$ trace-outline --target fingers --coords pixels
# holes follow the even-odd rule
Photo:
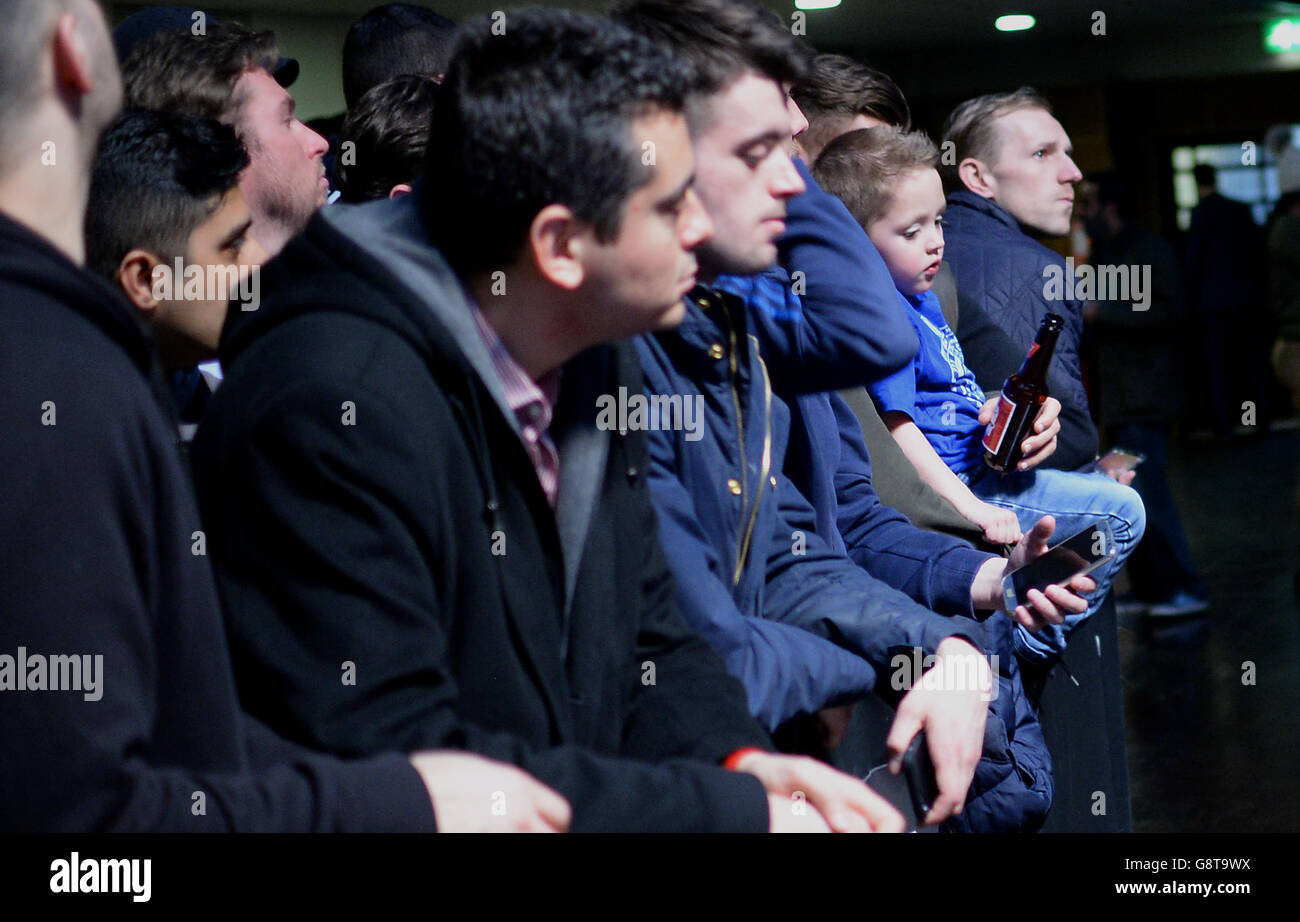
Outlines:
[[[1024,605],[1018,605],[1015,610],[1014,614],[1017,621],[1029,630],[1036,633],[1046,626],[1048,622],[1044,619],[1040,618],[1033,612]]]
[[[983,425],[987,425],[993,418],[995,408],[1000,398],[995,396],[986,400],[978,415],[978,422]]]
[[[1030,589],[1027,594],[1027,600],[1040,617],[1052,624],[1058,624],[1063,623],[1064,617],[1055,604],[1042,592],[1036,589]]]
[[[891,773],[898,774],[902,767],[902,755],[913,738],[922,726],[921,714],[916,713],[908,700],[911,696],[910,691],[899,706],[886,740],[886,745],[890,754],[889,767]]]
[[[1034,557],[1046,550],[1047,544],[1055,530],[1055,518],[1049,515],[1044,515],[1032,527],[1029,536],[1029,549]]]
[[[952,739],[955,734],[936,734],[928,738],[939,790],[939,794],[925,819],[926,825],[939,823],[961,812],[967,790],[972,779],[979,752],[970,753],[967,747]],[[944,746],[939,740],[953,740]],[[981,726],[980,733],[981,740],[983,731]]]
[[[562,796],[549,787],[524,774],[524,793],[530,800],[547,831],[567,832],[572,818],[572,811],[569,802]]]
[[[1089,594],[1095,591],[1097,587],[1096,583],[1091,577],[1085,576],[1075,576],[1070,581],[1069,586],[1076,594],[1085,595]]]
[[[1088,606],[1087,600],[1075,594],[1063,586],[1049,586],[1046,592],[1047,596],[1056,606],[1060,610],[1077,614],[1085,611]]]

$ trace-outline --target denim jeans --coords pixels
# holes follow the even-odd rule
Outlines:
[[[1044,515],[1052,515],[1056,523],[1050,546],[1080,531],[1099,517],[1108,517],[1117,547],[1116,557],[1090,574],[1098,584],[1084,613],[1066,615],[1064,624],[1047,626],[1035,633],[1018,624],[1014,641],[1016,653],[1031,661],[1046,663],[1063,652],[1070,632],[1099,609],[1118,572],[1142,536],[1145,528],[1145,509],[1138,492],[1102,474],[1040,469],[1002,475],[982,466],[963,478],[976,496],[987,503],[1011,510],[1017,515],[1022,530],[1026,532]]]

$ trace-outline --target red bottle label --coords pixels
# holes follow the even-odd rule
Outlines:
[[[1003,393],[1000,397],[994,416],[987,428],[983,440],[983,445],[986,450],[995,455],[997,454],[1008,425],[1015,410],[1015,404]]]

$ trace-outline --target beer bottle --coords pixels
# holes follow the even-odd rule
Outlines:
[[[1022,457],[1022,443],[1030,435],[1039,410],[1049,395],[1047,383],[1047,370],[1064,322],[1061,316],[1049,313],[1044,318],[1036,338],[1021,368],[1005,381],[996,410],[983,438],[984,460],[991,469],[1001,472],[1013,471]]]

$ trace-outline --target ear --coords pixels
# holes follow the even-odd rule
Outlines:
[[[965,158],[958,165],[958,175],[964,185],[971,191],[985,198],[993,198],[996,190],[996,184],[987,165],[974,158]]]
[[[388,197],[390,199],[395,199],[412,192],[412,185],[405,183],[398,183],[391,188]]]
[[[161,266],[160,261],[152,254],[144,250],[134,249],[127,253],[120,262],[116,277],[118,283],[129,299],[148,320],[153,320],[162,300],[154,296],[154,269]],[[180,281],[173,279],[173,285]]]
[[[588,231],[585,224],[579,221],[568,207],[553,203],[539,211],[528,228],[528,251],[539,272],[554,285],[567,290],[576,290],[584,281],[586,273],[582,260]]]
[[[90,95],[94,86],[93,73],[87,47],[79,33],[77,19],[73,14],[68,13],[58,17],[52,43],[54,74],[57,89],[81,96]]]

